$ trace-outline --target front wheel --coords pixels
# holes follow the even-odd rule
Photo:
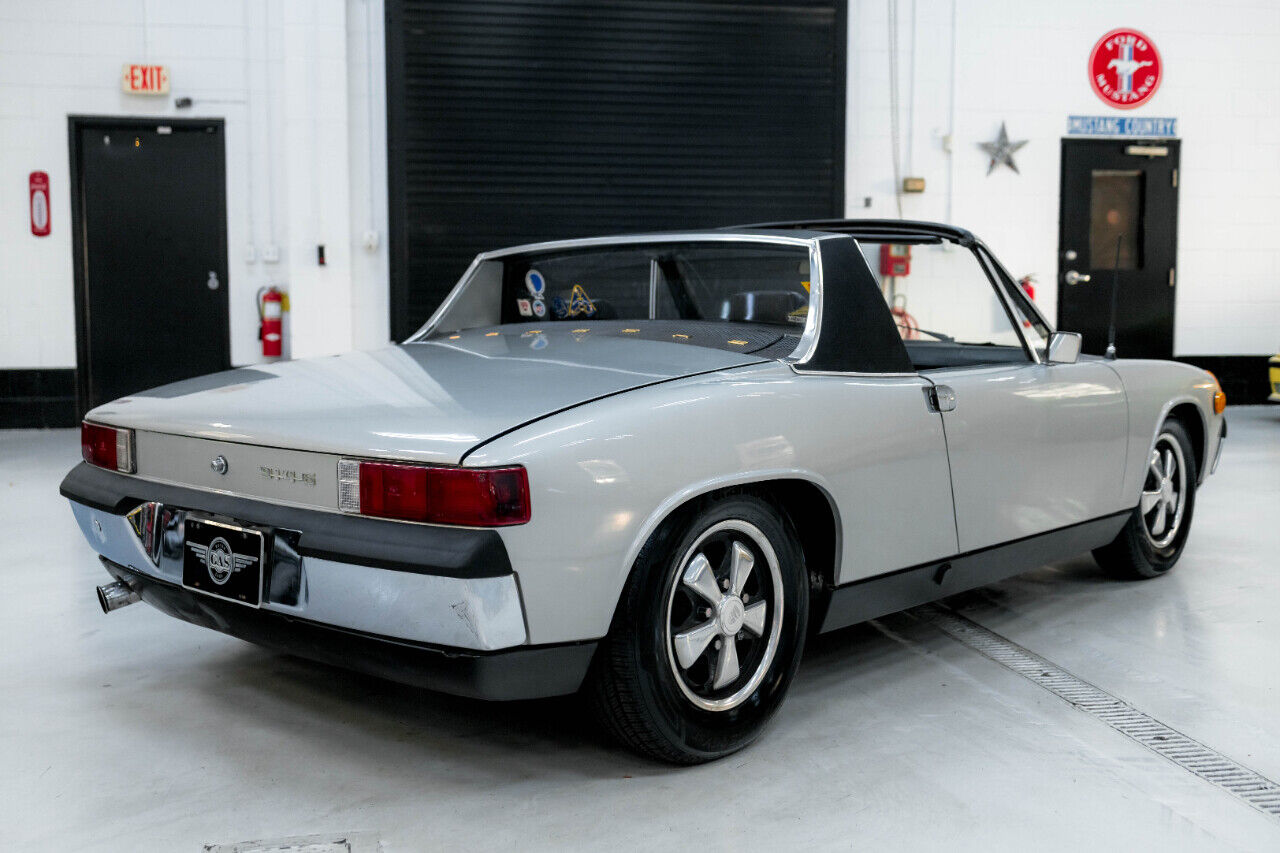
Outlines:
[[[737,495],[708,504],[656,533],[641,552],[621,599],[614,623],[593,667],[589,694],[605,727],[630,748],[659,760],[693,765],[727,755],[751,744],[780,705],[797,668],[803,648],[808,615],[808,583],[802,553],[793,529],[773,507],[755,496]]]
[[[1115,576],[1128,579],[1152,578],[1169,572],[1180,557],[1190,530],[1195,504],[1195,492],[1198,475],[1191,439],[1184,426],[1176,420],[1168,420],[1162,427],[1150,454],[1139,504],[1115,540],[1093,552],[1100,566]]]

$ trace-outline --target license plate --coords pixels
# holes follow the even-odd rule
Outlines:
[[[255,607],[261,604],[263,579],[264,537],[263,532],[215,521],[188,517],[184,520],[183,585],[187,588]]]

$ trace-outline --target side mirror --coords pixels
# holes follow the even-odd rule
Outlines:
[[[1058,331],[1052,334],[1048,342],[1046,360],[1050,364],[1072,364],[1078,360],[1082,344],[1082,335],[1079,333]]]

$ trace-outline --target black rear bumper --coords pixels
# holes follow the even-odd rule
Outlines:
[[[97,468],[81,462],[68,473],[60,485],[61,495],[83,505],[121,516],[143,502],[156,501],[169,506],[197,509],[254,524],[298,532],[297,549],[302,555],[387,569],[456,578],[502,577],[514,571],[499,533],[491,529],[453,528],[415,524],[287,506],[260,500],[148,481]]]
[[[328,626],[207,596],[133,571],[103,558],[103,563],[112,576],[130,585],[146,603],[173,617],[279,651],[403,683],[450,694],[490,700],[519,700],[571,694],[581,686],[596,647],[596,642],[528,647],[492,653],[481,653],[430,646]]]

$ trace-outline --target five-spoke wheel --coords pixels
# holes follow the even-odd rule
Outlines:
[[[1187,538],[1194,508],[1197,477],[1196,458],[1191,439],[1184,425],[1172,417],[1164,423],[1152,446],[1137,507],[1113,542],[1093,552],[1098,563],[1109,572],[1121,578],[1152,578],[1165,573],[1177,562]]]
[[[667,605],[667,620],[671,639],[669,660],[681,690],[696,706],[713,712],[735,707],[753,692],[773,661],[780,635],[783,594],[777,556],[765,535],[755,526],[737,519],[724,521],[706,530],[684,556],[680,571],[675,575]]]
[[[761,497],[744,493],[705,499],[675,515],[650,537],[637,559],[622,596],[610,632],[594,661],[590,693],[605,727],[631,748],[667,762],[696,763],[728,755],[754,740],[781,703],[799,663],[808,622],[809,579],[796,533],[784,514]]]
[[[1181,445],[1172,434],[1162,433],[1151,452],[1146,478],[1140,504],[1140,511],[1144,519],[1144,528],[1153,546],[1158,549],[1166,548],[1176,536],[1181,526],[1186,494],[1186,465]]]

